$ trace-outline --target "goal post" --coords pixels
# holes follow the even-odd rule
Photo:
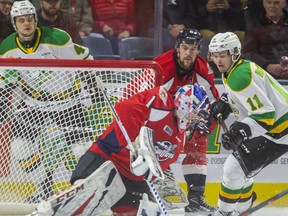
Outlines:
[[[97,76],[102,80],[113,105],[119,101],[124,100],[134,94],[160,85],[162,80],[162,74],[160,66],[155,61],[117,60],[84,60],[10,59],[1,59],[0,64],[0,188],[0,215],[8,214],[31,213],[40,199],[44,199],[70,186],[69,181],[71,174],[80,157],[98,136],[102,133],[112,120],[113,116],[95,80]]]

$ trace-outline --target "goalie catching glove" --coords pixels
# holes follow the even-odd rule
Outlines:
[[[141,127],[139,135],[136,139],[133,144],[136,151],[133,156],[132,154],[131,157],[131,170],[136,176],[140,176],[145,175],[145,176],[147,180],[151,180],[153,176],[155,176],[161,179],[164,179],[164,174],[155,154],[154,147],[153,130],[147,127],[142,126],[144,127]]]
[[[237,147],[242,147],[243,142],[244,142],[252,135],[250,127],[246,124],[241,122],[236,122],[230,126],[230,128],[228,132],[223,134],[222,137],[222,143],[223,147],[227,150],[231,150],[234,147],[239,148]]]

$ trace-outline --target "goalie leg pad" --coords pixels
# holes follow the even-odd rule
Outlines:
[[[66,190],[46,201],[43,201],[38,205],[37,210],[38,216],[61,216],[65,215],[69,216],[78,215],[98,215],[106,211],[118,201],[126,193],[125,187],[121,178],[115,166],[111,161],[107,161],[87,178],[82,180],[78,180],[70,189]]]

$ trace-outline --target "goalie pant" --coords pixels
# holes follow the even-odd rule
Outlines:
[[[156,88],[139,93],[122,102],[116,104],[115,109],[121,121],[129,136],[131,141],[135,141],[139,133],[142,126],[148,127],[154,131],[154,147],[156,156],[163,171],[167,169],[178,157],[182,148],[185,137],[185,132],[178,129],[178,125],[174,123],[174,101],[172,95],[167,92],[163,87],[156,87]],[[100,163],[104,160],[111,160],[115,165],[117,169],[120,173],[127,190],[123,198],[112,208],[114,212],[124,210],[128,206],[133,206],[136,214],[138,206],[143,193],[148,193],[149,189],[144,179],[144,176],[135,176],[130,170],[130,153],[127,147],[127,142],[122,133],[115,119],[105,131],[92,145],[84,155],[82,156],[73,173],[71,179],[72,184],[78,179],[83,179],[90,175],[93,171],[99,167],[99,158],[101,158]]]

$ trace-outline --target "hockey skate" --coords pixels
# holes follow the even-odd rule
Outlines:
[[[210,216],[239,216],[241,213],[237,211],[227,212],[217,209],[217,211],[213,214],[208,215]],[[252,207],[254,202],[257,198],[257,194],[253,191],[252,196],[252,200],[250,208]]]
[[[213,215],[213,214],[216,210],[216,209],[208,204],[204,199],[204,195],[202,194],[196,194],[198,193],[191,195],[188,197],[189,205],[185,207],[185,216],[208,216]]]
[[[214,213],[216,214],[212,214],[209,216],[213,216],[211,215],[216,216],[239,216],[240,214],[239,213],[235,211],[231,212],[226,212],[219,210],[218,210]]]

